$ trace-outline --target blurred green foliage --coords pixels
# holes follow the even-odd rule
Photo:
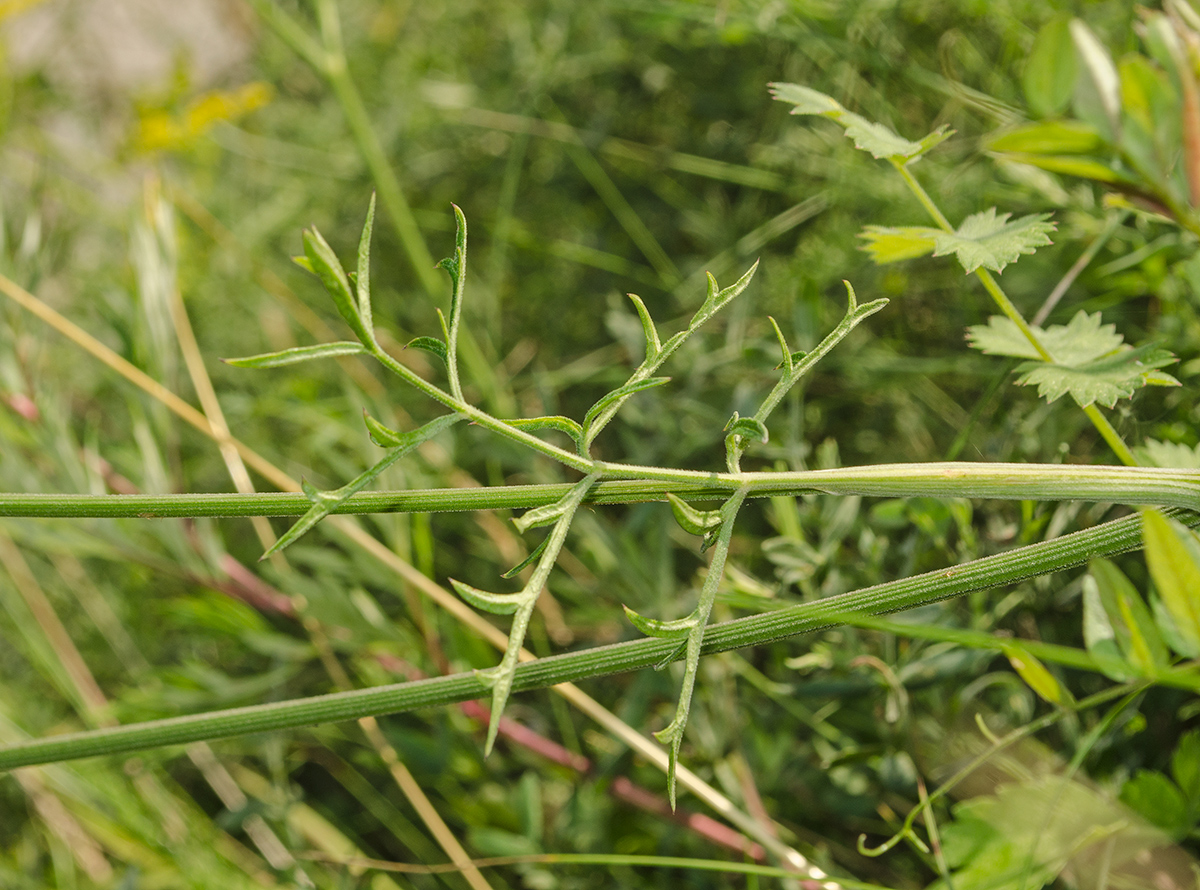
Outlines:
[[[762,266],[747,297],[672,360],[672,385],[642,393],[596,444],[601,455],[649,465],[719,468],[725,419],[752,409],[773,381],[778,352],[770,314],[796,349],[811,349],[841,316],[846,278],[866,300],[887,295],[893,305],[851,335],[779,409],[763,463],[788,469],[936,459],[1109,462],[1107,447],[1076,408],[1009,385],[1014,364],[967,349],[963,334],[993,312],[980,284],[944,259],[875,267],[857,237],[864,226],[926,222],[901,181],[823,122],[800,123],[766,93],[768,81],[804,83],[911,139],[948,124],[958,134],[913,168],[952,221],[985,210],[1055,214],[1054,244],[1004,270],[1004,288],[1028,318],[1119,210],[1127,211],[1048,320],[1099,312],[1131,343],[1164,342],[1179,358],[1180,389],[1150,389],[1118,404],[1110,419],[1129,443],[1195,457],[1200,278],[1194,235],[1147,206],[1106,207],[1105,184],[1006,159],[999,138],[1024,122],[1074,113],[1068,18],[1078,13],[1127,70],[1156,66],[1136,34],[1137,9],[1124,2],[684,2],[680,0],[421,4],[384,0],[343,4],[340,21],[351,74],[432,256],[451,252],[456,202],[473,223],[464,356],[467,396],[502,417],[582,413],[640,362],[642,329],[623,292],[637,291],[667,333],[682,327],[703,298],[706,269],[726,284],[758,257]],[[194,398],[169,305],[178,287],[231,431],[291,474],[334,489],[379,458],[361,423],[362,411],[405,430],[433,415],[355,359],[250,374],[215,359],[344,338],[334,307],[287,257],[301,252],[300,229],[316,224],[341,256],[350,256],[373,182],[333,90],[246,6],[212,3],[227,53],[175,38],[130,49],[160,61],[144,78],[116,76],[111,29],[88,36],[99,3],[0,4],[0,172],[0,269],[175,392]],[[922,887],[953,871],[957,888],[1023,839],[1005,806],[1046,812],[1049,800],[1122,799],[1179,842],[1161,861],[1196,853],[1195,700],[1159,686],[1110,711],[1054,712],[996,653],[848,627],[703,662],[684,760],[743,807],[776,819],[781,835],[828,872],[893,887]],[[290,548],[287,564],[254,563],[263,549],[247,521],[43,520],[2,523],[111,706],[95,712],[18,592],[20,570],[6,558],[0,577],[0,740],[332,690],[322,657],[336,654],[361,686],[495,663],[491,649],[334,532]],[[382,886],[382,880],[332,866],[264,857],[253,832],[268,824],[286,847],[427,863],[446,861],[355,726],[336,726],[212,746],[248,798],[237,811],[213,789],[210,761],[169,750],[0,778],[0,885],[15,887]],[[481,724],[458,709],[380,720],[382,732],[473,856],[565,851],[722,857],[728,850],[624,790],[630,782],[660,792],[662,775],[548,693],[518,696],[508,715],[591,762],[586,775],[506,740],[484,762]],[[211,491],[231,487],[219,449],[13,304],[0,303],[0,485],[6,491]],[[1114,512],[1107,506],[811,496],[744,510],[717,618],[843,592],[1094,525]],[[530,638],[539,654],[634,636],[619,607],[669,619],[690,609],[705,566],[662,503],[581,512]],[[527,546],[494,516],[371,516],[369,530],[429,577],[489,585]],[[1084,576],[1073,572],[926,608],[904,620],[1081,646]],[[979,746],[976,712],[999,734],[1051,713],[1039,751],[974,775],[958,804],[933,809],[950,826],[942,853],[898,847],[881,859],[860,854],[857,837],[887,838],[915,804]],[[391,489],[564,480],[556,466],[464,425],[383,475]],[[375,317],[391,348],[437,330],[436,304],[392,228],[380,221],[373,250]],[[697,871],[525,866],[488,870],[495,887],[740,886],[741,878]],[[617,677],[587,689],[633,727],[659,729],[669,721],[678,680],[670,671]],[[1078,699],[1112,686],[1102,675],[1053,668]],[[316,643],[287,609],[296,595],[329,635]],[[1063,866],[1030,857],[1023,886],[1040,886]],[[398,886],[466,886],[461,877],[396,876]],[[1143,561],[1120,562],[1135,588],[1150,589]],[[316,34],[309,3],[278,5]],[[1048,784],[1070,762],[1067,792]]]

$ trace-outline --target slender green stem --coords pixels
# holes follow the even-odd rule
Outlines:
[[[1137,548],[1141,541],[1141,517],[1131,516],[1079,532],[965,564],[883,584],[838,596],[708,627],[701,654],[708,654],[762,644],[834,625],[839,612],[878,614],[897,611],[1075,566],[1093,558],[1111,556]],[[35,739],[0,749],[0,770],[267,731],[274,731],[444,705],[485,695],[486,687],[473,672],[394,685],[115,727],[97,731]],[[645,668],[681,655],[674,640],[650,638],[545,658],[519,665],[514,674],[513,692]],[[1200,692],[1200,680],[1193,665],[1164,672],[1158,682]],[[1200,525],[1200,514],[1173,510],[1170,515],[1193,527]]]
[[[676,470],[661,479],[654,469],[599,462],[594,470],[609,477],[593,486],[583,503],[622,504],[664,500],[668,492],[694,500],[722,500],[744,485],[750,497],[789,496],[815,493],[885,497],[923,496],[1021,500],[1073,500],[1200,509],[1200,471],[1141,467],[948,462],[907,464],[888,464],[809,471],[730,473]],[[0,493],[0,517],[85,518],[221,517],[303,515],[312,505],[302,493],[127,495],[89,495]],[[571,490],[571,483],[478,488],[359,492],[334,508],[331,513],[438,512],[532,508],[556,503]]]
[[[1043,361],[1051,363],[1055,360],[988,270],[979,267],[975,273],[1004,315],[1014,323],[1037,352]],[[1083,408],[1086,415],[1119,459],[1127,466],[1137,466],[1138,462],[1130,449],[1100,410],[1093,404]],[[892,160],[893,165],[910,189],[940,228],[949,233],[956,231],[906,165]]]

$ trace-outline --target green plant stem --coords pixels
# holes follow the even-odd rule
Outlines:
[[[665,500],[667,492],[702,501],[727,499],[738,487],[747,487],[749,497],[792,496],[814,493],[884,497],[924,496],[1022,500],[1079,500],[1200,510],[1200,471],[1137,467],[950,462],[890,464],[808,471],[724,473],[676,470],[660,475],[655,469],[600,463],[596,469],[609,477],[592,487],[583,503],[622,504]],[[121,518],[284,516],[303,515],[313,505],[303,493],[265,492],[243,494],[93,495],[22,493],[0,493],[0,517],[83,518]],[[359,492],[334,508],[331,513],[441,512],[532,508],[555,503],[571,491],[571,483],[477,488]]]
[[[979,267],[974,272],[1002,312],[1013,322],[1045,362],[1053,363],[1053,358],[989,271]],[[1086,415],[1106,442],[1121,461],[1128,466],[1138,466],[1138,461],[1112,425],[1094,404],[1083,408]],[[900,174],[914,195],[941,229],[952,234],[955,229],[904,163],[893,160],[892,165]]]
[[[835,625],[838,612],[877,614],[898,611],[1076,566],[1096,557],[1111,556],[1137,548],[1141,541],[1141,517],[1131,516],[1048,541],[952,567],[709,627],[701,650],[704,655],[767,643]],[[445,705],[485,695],[486,687],[473,672],[419,681],[115,727],[96,731],[32,740],[0,749],[0,770],[260,732],[275,731]],[[647,638],[528,662],[515,669],[513,692],[642,669],[683,654],[675,640]],[[1200,678],[1193,664],[1166,671],[1156,679],[1166,685],[1200,692]],[[1173,517],[1192,527],[1200,526],[1200,514],[1187,511],[1169,511]]]

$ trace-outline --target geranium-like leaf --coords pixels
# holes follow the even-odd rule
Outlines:
[[[1138,450],[1145,459],[1145,462],[1157,467],[1200,470],[1200,445],[1192,447],[1179,443],[1172,443],[1155,440],[1146,440]]]
[[[447,363],[448,359],[448,352],[446,344],[443,340],[437,338],[425,336],[421,336],[409,341],[404,348],[416,348],[430,353],[438,357],[443,363]]]
[[[721,525],[721,516],[719,511],[699,511],[674,494],[668,493],[667,497],[671,507],[674,518],[682,529],[693,535],[704,536]]]
[[[240,358],[222,359],[224,363],[237,367],[261,369],[278,367],[316,359],[364,353],[367,349],[359,343],[350,340],[330,343],[286,349],[281,351]]]
[[[695,616],[669,621],[653,619],[643,616],[626,606],[622,606],[628,619],[639,631],[648,636],[660,638],[672,639],[685,638],[696,624]]]
[[[1040,396],[1051,403],[1068,392],[1082,408],[1097,402],[1111,409],[1119,398],[1129,398],[1141,387],[1151,383],[1158,385],[1180,385],[1176,379],[1155,370],[1175,363],[1176,358],[1166,350],[1149,345],[1138,348],[1120,351],[1113,355],[1073,367],[1041,362],[1025,362],[1017,368],[1023,373],[1017,382],[1022,385],[1037,385]]]
[[[885,264],[929,255],[936,249],[936,237],[942,233],[938,230],[927,227],[889,227],[869,225],[858,235],[866,242],[862,249],[869,253],[876,264]]]
[[[1056,364],[1075,366],[1096,360],[1115,352],[1123,346],[1124,340],[1112,324],[1103,324],[1100,313],[1089,314],[1080,309],[1067,325],[1054,325],[1047,328],[1032,327],[1033,332]],[[1003,316],[992,316],[986,326],[972,326],[967,330],[971,345],[986,353],[1031,359],[1040,358],[1039,354],[1013,321]]]
[[[887,127],[849,111],[832,97],[801,85],[786,83],[771,83],[770,87],[773,98],[793,104],[792,114],[822,116],[835,121],[843,126],[847,137],[853,140],[857,148],[868,152],[878,159],[886,159],[909,164],[954,134],[946,125],[916,142],[903,138]]]
[[[451,577],[450,582],[455,591],[467,602],[475,608],[494,614],[501,615],[513,614],[522,603],[529,597],[522,592],[511,594],[501,594],[484,591],[459,581]]]
[[[982,267],[999,273],[1009,264],[1016,261],[1022,254],[1032,254],[1038,246],[1052,244],[1048,233],[1055,230],[1055,223],[1048,222],[1049,214],[1032,214],[1009,223],[1010,214],[997,214],[995,207],[967,217],[954,233],[938,232],[934,235],[935,247],[934,256],[954,254],[968,274]]]

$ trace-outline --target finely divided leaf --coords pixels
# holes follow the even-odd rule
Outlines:
[[[661,638],[676,639],[686,637],[697,623],[694,616],[668,621],[652,619],[641,615],[627,606],[623,606],[626,615],[630,622],[641,632],[647,636]]]
[[[473,607],[494,614],[505,615],[514,613],[517,609],[528,596],[523,592],[511,594],[500,594],[484,591],[451,578],[450,583],[458,594]]]
[[[357,273],[354,281],[359,313],[367,331],[373,333],[373,320],[370,290],[370,272],[369,268],[370,252],[370,242],[372,236],[376,202],[376,195],[372,192],[367,215],[360,239],[357,261]]]
[[[753,417],[742,418],[735,412],[724,428],[727,440],[735,436],[748,440],[754,440],[766,445],[769,440],[769,431],[763,422]]]
[[[504,421],[510,426],[526,431],[533,431],[545,429],[553,429],[569,434],[577,444],[582,441],[583,429],[579,423],[568,417],[558,415],[530,418],[524,418]]]
[[[277,352],[230,359],[221,359],[224,363],[237,367],[262,369],[278,367],[316,359],[363,353],[367,351],[360,343],[349,341],[338,342],[291,348]]]
[[[653,377],[626,384],[610,392],[597,401],[585,414],[583,425],[585,446],[591,442],[590,428],[594,419],[611,405],[621,402],[638,392],[665,384],[670,381],[670,377]]]
[[[645,363],[653,362],[662,351],[662,345],[655,325],[648,310],[639,296],[631,293],[627,297],[634,303],[642,325],[646,342]]]
[[[674,518],[682,529],[693,535],[704,536],[720,526],[721,522],[720,511],[699,511],[674,494],[667,493],[667,497],[671,507]]]
[[[367,427],[369,436],[373,443],[381,447],[396,447],[404,443],[404,434],[387,427],[373,417],[363,408],[364,421]]]
[[[1055,230],[1055,224],[1047,221],[1050,214],[1032,214],[1009,223],[1010,214],[997,214],[995,207],[967,217],[954,233],[936,232],[934,256],[954,254],[968,274],[982,266],[998,273],[1007,265],[1017,260],[1021,254],[1033,254],[1037,247],[1052,243],[1047,233]]]
[[[425,336],[421,336],[413,339],[406,344],[405,348],[416,348],[430,353],[438,357],[444,364],[448,362],[448,352],[446,344],[443,340],[437,338]]]
[[[759,261],[756,261],[744,275],[731,286],[718,290],[717,282],[711,273],[706,273],[707,283],[707,292],[705,301],[689,323],[688,330],[694,330],[712,318],[723,308],[746,289],[758,268]]]

